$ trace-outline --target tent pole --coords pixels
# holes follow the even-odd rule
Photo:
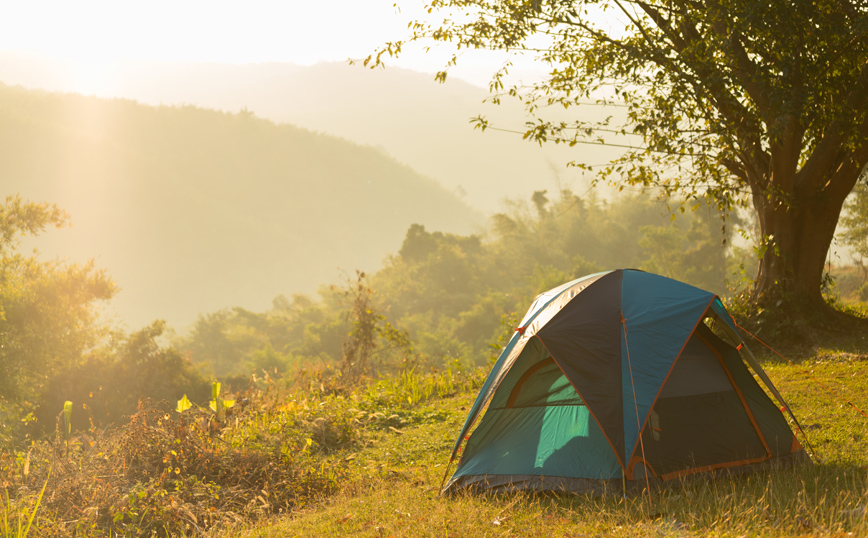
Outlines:
[[[622,498],[626,499],[627,498],[626,491],[627,493],[626,484],[626,475],[625,470],[622,466]]]

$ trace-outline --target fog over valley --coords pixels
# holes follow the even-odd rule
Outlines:
[[[544,148],[521,138],[528,120],[520,103],[508,99],[497,106],[486,101],[488,89],[449,77],[444,85],[435,83],[433,74],[394,67],[374,70],[340,61],[306,66],[285,63],[229,64],[201,63],[129,62],[101,66],[84,78],[78,68],[60,61],[0,52],[0,81],[35,88],[93,94],[104,97],[122,97],[153,105],[192,105],[231,112],[248,110],[260,117],[342,137],[360,144],[373,146],[463,197],[470,205],[487,213],[501,211],[504,198],[525,198],[538,188],[555,188],[558,183],[578,189],[588,183],[581,172],[566,165],[571,161],[603,165],[623,151],[615,148],[545,144]],[[470,119],[482,115],[495,126],[517,132],[481,131],[472,127]],[[619,111],[610,107],[590,107],[582,112],[584,119],[602,119]],[[573,121],[572,112],[554,109],[544,114]]]

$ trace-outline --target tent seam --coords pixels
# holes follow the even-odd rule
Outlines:
[[[695,332],[699,324],[704,318],[714,300],[717,296],[713,294],[711,299],[696,322],[693,328],[687,336],[684,341],[681,348],[672,363],[658,390],[657,394],[652,402],[641,426],[637,433],[637,442],[632,448],[628,462],[632,461],[635,456],[635,452],[641,438],[642,433],[647,425],[650,414],[659,398],[666,383],[674,369],[675,365],[680,358],[690,338]]]
[[[620,455],[594,412],[580,392],[575,386],[570,378],[566,373],[557,358],[551,352],[545,344],[545,342],[537,335],[535,335],[540,341],[553,360],[582,401],[590,414],[594,419],[613,451],[619,464],[624,472],[626,472],[626,468],[624,463],[621,459]]]

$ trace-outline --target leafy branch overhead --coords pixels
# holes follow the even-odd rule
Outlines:
[[[61,228],[69,225],[69,214],[52,204],[28,202],[17,196],[7,196],[4,203],[0,208],[0,253],[5,254],[19,246],[21,237],[38,235],[43,232],[49,227]]]
[[[490,91],[496,103],[503,97],[519,98],[535,121],[529,122],[524,137],[539,142],[591,143],[623,146],[624,153],[599,172],[598,180],[657,189],[665,196],[710,197],[724,211],[736,205],[753,206],[763,235],[770,243],[760,264],[755,298],[785,299],[793,304],[819,304],[823,265],[843,203],[868,160],[868,5],[865,1],[833,0],[793,3],[782,0],[650,0],[432,0],[427,8],[431,18],[443,14],[442,22],[414,21],[407,41],[449,43],[457,50],[446,69],[457,62],[463,49],[495,49],[530,55],[549,67],[548,75],[536,83],[508,85],[509,63],[491,76]],[[370,56],[365,63],[372,67],[399,53],[406,42],[392,42]],[[590,120],[589,107],[602,104],[622,106],[605,121]],[[573,112],[571,121],[547,119],[550,106]],[[478,118],[477,127],[490,128],[485,118]]]

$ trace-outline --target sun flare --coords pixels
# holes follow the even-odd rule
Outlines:
[[[67,68],[67,83],[75,92],[89,95],[108,96],[114,88],[118,71],[118,61],[99,59],[76,59],[68,61]]]

